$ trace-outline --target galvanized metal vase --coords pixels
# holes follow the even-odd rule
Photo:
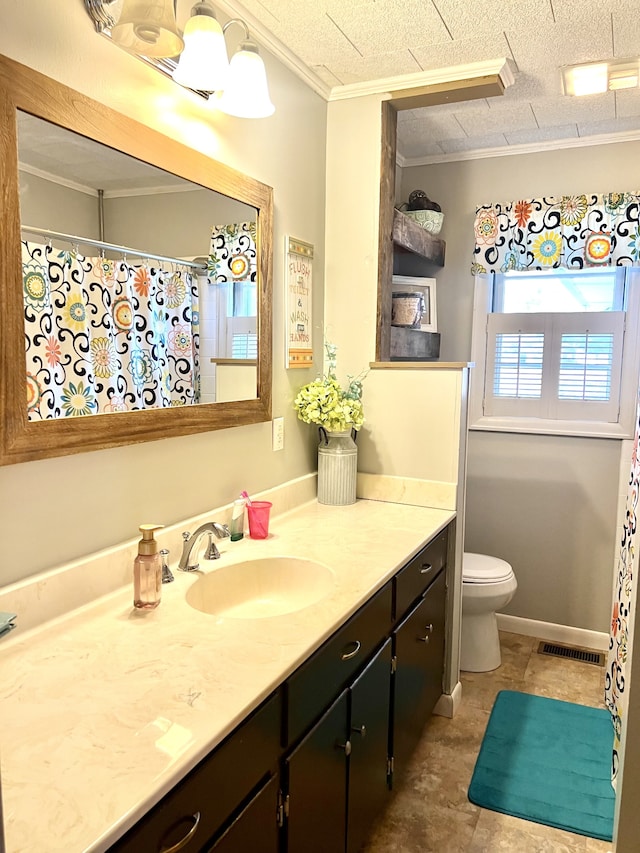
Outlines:
[[[318,451],[318,502],[327,505],[348,505],[356,502],[357,461],[357,447],[350,430],[331,432],[319,427],[320,440]]]

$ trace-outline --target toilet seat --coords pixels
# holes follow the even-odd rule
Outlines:
[[[463,555],[463,565],[462,569],[463,583],[474,584],[485,584],[500,583],[511,579],[514,575],[511,565],[502,559],[482,554],[466,552]]]

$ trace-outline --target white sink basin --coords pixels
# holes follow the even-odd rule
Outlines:
[[[318,602],[330,592],[334,585],[334,574],[328,567],[313,561],[291,557],[272,557],[245,561],[219,568],[203,576],[190,587],[186,595],[187,603],[196,609],[209,614],[238,619],[258,619],[285,615],[302,609]]]

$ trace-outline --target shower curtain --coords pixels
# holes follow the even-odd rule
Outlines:
[[[25,322],[28,418],[34,420],[185,405],[199,401],[199,330],[197,278],[185,267],[171,270],[149,264],[130,265],[125,258],[115,261],[100,257],[90,257],[25,240],[22,246],[24,312]]]
[[[611,713],[614,731],[614,740],[612,756],[612,783],[615,788],[619,767],[620,748],[625,717],[625,690],[628,677],[628,653],[630,646],[631,612],[633,587],[638,558],[637,549],[637,512],[640,483],[640,461],[638,452],[640,432],[640,397],[636,409],[636,423],[622,532],[616,567],[613,607],[605,684],[605,702]]]

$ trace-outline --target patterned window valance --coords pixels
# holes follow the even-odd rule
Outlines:
[[[483,205],[476,209],[474,258],[471,274],[505,272],[511,270],[542,270],[560,267],[575,268],[602,265],[637,265],[640,261],[640,192],[626,192],[601,195],[580,195],[521,200],[500,204]]]

